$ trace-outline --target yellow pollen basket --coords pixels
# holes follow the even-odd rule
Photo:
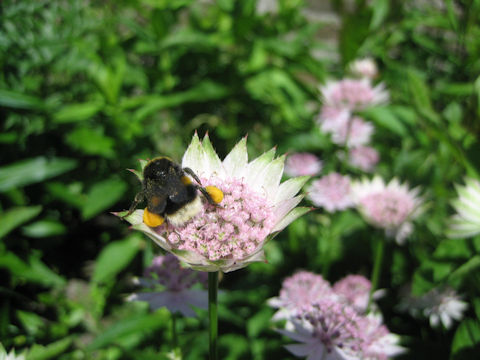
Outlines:
[[[192,181],[191,180],[188,176],[183,176],[181,177],[181,181],[184,185],[188,185],[191,184]]]
[[[164,218],[160,215],[149,212],[147,208],[144,209],[143,217],[143,221],[147,226],[152,227],[156,227],[162,225],[164,222]]]
[[[223,200],[224,196],[223,192],[218,188],[214,186],[206,186],[205,189],[215,203],[219,203]]]

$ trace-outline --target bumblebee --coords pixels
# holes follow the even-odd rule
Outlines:
[[[199,213],[203,205],[198,193],[199,190],[209,203],[215,205],[219,203],[223,200],[223,194],[221,190],[213,186],[202,187],[200,180],[194,172],[189,168],[183,168],[168,157],[158,157],[149,161],[145,166],[143,170],[142,190],[137,194],[128,211],[123,217],[129,216],[136,208],[141,201],[146,200],[147,205],[144,211],[143,220],[146,225],[152,227],[161,226],[166,219],[172,226],[179,226],[185,223]],[[197,184],[194,184],[189,176],[193,178]]]

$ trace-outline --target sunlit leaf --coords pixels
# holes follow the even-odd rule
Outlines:
[[[57,236],[65,233],[66,229],[65,225],[58,221],[49,219],[44,219],[25,226],[22,229],[22,233],[27,236],[34,238],[41,238],[53,236]]]
[[[18,207],[12,208],[3,213],[0,214],[0,238],[4,237],[4,236],[17,227],[37,216],[42,210],[42,206],[32,206],[28,207]]]
[[[112,281],[118,273],[124,269],[131,261],[140,249],[140,245],[142,241],[141,237],[137,235],[133,235],[125,239],[113,242],[104,247],[97,259],[92,279],[96,283],[100,283]]]
[[[82,208],[82,217],[86,220],[91,218],[103,211],[107,210],[120,199],[126,190],[127,186],[122,180],[111,178],[95,184],[89,191],[85,202]]]
[[[3,192],[13,188],[17,188],[34,183],[40,182],[52,177],[56,176],[71,170],[76,167],[77,161],[73,159],[59,158],[54,158],[38,157],[19,161],[15,163],[0,167],[0,192]]]

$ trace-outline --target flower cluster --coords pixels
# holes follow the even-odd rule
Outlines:
[[[320,276],[306,271],[302,271],[286,279],[283,283],[279,296],[269,300],[269,304],[280,310],[274,315],[274,320],[287,319],[287,329],[277,331],[299,343],[285,346],[295,356],[321,360],[340,359],[386,359],[404,352],[404,348],[398,346],[399,336],[390,333],[386,326],[382,324],[382,317],[378,314],[366,314],[366,310],[371,284],[365,277],[357,275],[351,275],[339,281],[332,286]]]
[[[307,153],[295,153],[288,156],[285,165],[285,174],[291,177],[302,176],[308,176],[317,175],[322,169],[322,163],[315,154]]]
[[[266,242],[297,218],[311,209],[297,206],[304,196],[295,196],[308,179],[308,176],[296,177],[280,183],[283,172],[285,155],[274,159],[274,148],[249,163],[245,139],[241,140],[222,162],[216,153],[207,135],[201,142],[196,133],[182,160],[182,167],[191,169],[198,177],[203,185],[213,186],[221,190],[224,199],[216,206],[204,201],[197,214],[183,224],[174,226],[167,221],[162,226],[150,227],[143,222],[143,210],[137,210],[125,218],[132,224],[132,228],[143,232],[164,249],[172,253],[188,266],[197,270],[227,272],[242,268],[253,262],[264,261],[263,248]]]
[[[460,299],[461,298],[454,289],[447,287],[442,288],[435,288],[423,295],[418,297],[410,294],[403,299],[399,306],[400,310],[407,311],[414,317],[428,317],[431,327],[437,327],[441,324],[448,329],[452,326],[455,320],[460,321],[463,317],[464,311],[468,308],[468,304]]]
[[[318,123],[322,131],[331,135],[331,139],[333,143],[346,147],[348,152],[347,161],[352,166],[366,172],[372,172],[379,159],[378,151],[368,145],[374,132],[374,126],[359,116],[357,112],[366,108],[388,102],[389,96],[383,84],[373,86],[372,81],[378,74],[376,65],[372,59],[355,60],[350,66],[350,71],[356,78],[347,78],[337,81],[330,81],[324,86],[320,88],[324,102],[318,119]],[[361,146],[361,151],[356,150]]]
[[[394,238],[399,244],[403,244],[413,230],[413,226],[411,220],[415,219],[421,212],[422,199],[419,196],[419,188],[409,189],[406,184],[402,184],[396,179],[392,179],[387,185],[380,176],[375,176],[372,180],[364,179],[360,181],[356,181],[351,184],[351,193],[352,199],[355,205],[367,222],[377,228],[384,229],[387,237]]]
[[[308,197],[314,205],[324,207],[328,212],[332,213],[339,210],[345,210],[353,205],[350,195],[350,179],[348,176],[344,176],[338,173],[331,173],[312,182],[312,183],[308,190]]]
[[[207,279],[207,275],[203,272],[197,272],[190,269],[182,268],[179,261],[174,255],[168,253],[163,256],[158,256],[153,259],[152,265],[145,270],[143,278],[138,279],[137,283],[150,290],[160,290],[155,291],[136,293],[129,296],[127,300],[134,301],[143,301],[148,302],[153,311],[164,306],[172,313],[179,312],[185,316],[190,317],[195,316],[192,306],[203,309],[207,309],[207,291],[200,289],[192,289],[193,286],[198,283],[206,287]]]
[[[458,198],[452,201],[452,205],[457,212],[450,220],[450,227],[447,235],[452,238],[464,238],[474,236],[480,233],[480,181],[466,177],[464,186],[458,185],[456,187]]]

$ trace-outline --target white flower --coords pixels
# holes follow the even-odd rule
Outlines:
[[[452,238],[464,238],[473,236],[480,233],[480,181],[469,178],[465,178],[465,186],[456,185],[456,189],[458,194],[458,198],[451,202],[457,213],[450,219],[450,226],[447,235]]]
[[[354,61],[349,65],[349,69],[352,74],[357,77],[370,79],[371,80],[377,77],[378,73],[378,69],[375,61],[371,58],[365,58],[361,59],[358,59]]]
[[[417,217],[421,211],[420,207],[423,201],[419,196],[419,188],[409,189],[406,184],[401,184],[395,177],[387,185],[381,177],[375,176],[371,181],[365,178],[361,181],[352,182],[351,187],[351,197],[357,208],[367,222],[378,228],[384,229],[387,237],[394,238],[399,244],[403,244],[405,240],[414,229],[410,221]]]
[[[207,135],[201,143],[196,133],[182,159],[182,167],[191,169],[202,181],[202,186],[213,185],[222,191],[224,196],[223,201],[216,206],[211,205],[204,201],[203,206],[195,217],[182,226],[172,226],[167,222],[158,228],[151,228],[143,222],[143,210],[137,210],[125,219],[132,224],[132,228],[143,232],[164,249],[174,254],[189,267],[203,271],[219,271],[228,272],[242,268],[253,262],[265,261],[263,247],[266,243],[293,221],[311,209],[297,206],[304,196],[296,195],[309,177],[307,176],[292,178],[280,184],[283,172],[285,155],[274,159],[274,148],[248,163],[246,138],[242,139],[224,159],[220,160]]]
[[[256,9],[257,14],[259,15],[272,14],[276,14],[278,11],[278,0],[257,0]]]
[[[17,355],[16,356],[15,351],[13,348],[8,354],[1,343],[0,344],[0,360],[25,360],[25,355]]]
[[[468,308],[468,305],[452,288],[446,287],[444,288],[436,288],[419,297],[408,296],[400,303],[400,309],[408,311],[412,316],[417,317],[424,316],[428,318],[431,326],[436,327],[441,324],[448,329],[452,326],[454,321],[462,320],[464,311]]]

